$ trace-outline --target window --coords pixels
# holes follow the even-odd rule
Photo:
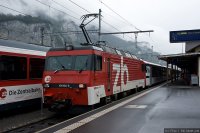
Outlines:
[[[5,80],[26,79],[27,77],[27,59],[24,57],[8,56],[3,55],[1,56],[0,57],[0,80]]]
[[[140,66],[142,67],[142,71],[145,72],[147,71],[146,66],[147,65],[143,64]]]
[[[31,58],[30,61],[30,78],[33,79],[38,78],[42,78],[43,73],[44,69],[45,60],[43,59]]]
[[[53,57],[48,57],[47,60],[47,65],[46,69],[49,70],[54,70],[52,71],[59,70],[71,70],[73,65],[73,61],[72,63],[73,59],[74,61],[73,56],[57,56]]]
[[[46,63],[45,70],[53,71],[64,70],[62,71],[67,70],[91,70],[91,67],[92,55],[67,55],[63,56],[51,56],[47,58]]]
[[[76,56],[75,66],[74,70],[90,70],[90,58],[89,57],[91,56],[85,55],[81,56]]]
[[[95,55],[95,71],[101,71],[102,69],[102,57],[97,55]]]

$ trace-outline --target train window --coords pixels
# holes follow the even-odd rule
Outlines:
[[[42,78],[43,73],[44,69],[45,60],[44,59],[32,58],[30,60],[30,78],[33,79],[38,78]]]
[[[142,71],[144,72],[148,71],[146,69],[146,65],[144,64],[140,65],[142,66]]]
[[[92,65],[91,64],[92,59],[92,55],[72,55],[74,56],[70,55],[66,55],[68,56],[55,56],[47,57],[46,61],[45,70],[53,71],[57,71],[72,70],[77,70],[81,71],[86,70],[91,70]]]
[[[97,55],[95,57],[95,70],[97,71],[101,71],[102,69],[102,57]]]
[[[146,71],[147,73],[151,73],[151,69],[150,66],[146,66]]]
[[[74,58],[74,56],[53,56],[49,57],[46,59],[45,70],[50,70],[54,71],[59,70],[72,70]]]
[[[156,67],[152,67],[152,77],[159,77],[160,76],[160,72],[159,67],[155,66]]]
[[[75,66],[74,70],[82,70],[80,71],[85,70],[90,70],[91,66],[90,64],[91,62],[91,56],[89,55],[82,55],[80,56],[76,56]]]
[[[1,56],[0,57],[0,80],[11,80],[22,79],[26,79],[27,77],[27,59],[24,57],[9,56],[5,56],[3,55]]]

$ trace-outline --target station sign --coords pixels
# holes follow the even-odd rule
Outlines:
[[[190,30],[174,31],[170,31],[170,43],[178,43],[182,42],[195,41],[200,41],[200,29],[196,30]]]

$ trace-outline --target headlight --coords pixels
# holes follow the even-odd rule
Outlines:
[[[79,88],[85,88],[87,86],[84,84],[79,84]]]
[[[44,84],[43,87],[45,88],[49,88],[51,86],[48,84]]]

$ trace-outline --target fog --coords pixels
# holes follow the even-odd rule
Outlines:
[[[80,24],[81,22],[80,17],[85,14],[90,13],[97,13],[100,8],[102,9],[102,20],[105,22],[102,22],[102,32],[134,31],[138,29],[143,30],[154,30],[154,32],[149,35],[148,33],[138,35],[138,41],[148,41],[155,51],[159,52],[163,54],[172,54],[181,53],[185,50],[181,47],[183,47],[184,43],[170,44],[169,41],[169,31],[174,30],[183,30],[198,29],[200,26],[200,20],[197,15],[200,9],[199,10],[200,0],[153,0],[149,1],[145,0],[94,0],[27,0],[1,0],[0,4],[16,10],[29,15],[36,16],[40,16],[44,15],[56,19],[65,19],[75,21],[75,23]],[[126,40],[134,41],[134,34],[127,35],[117,35]],[[12,14],[20,14],[16,12],[2,7],[1,7],[1,13]],[[98,27],[98,20],[96,20],[91,24]],[[40,2],[44,3],[42,5]],[[44,4],[48,5],[47,7]]]

